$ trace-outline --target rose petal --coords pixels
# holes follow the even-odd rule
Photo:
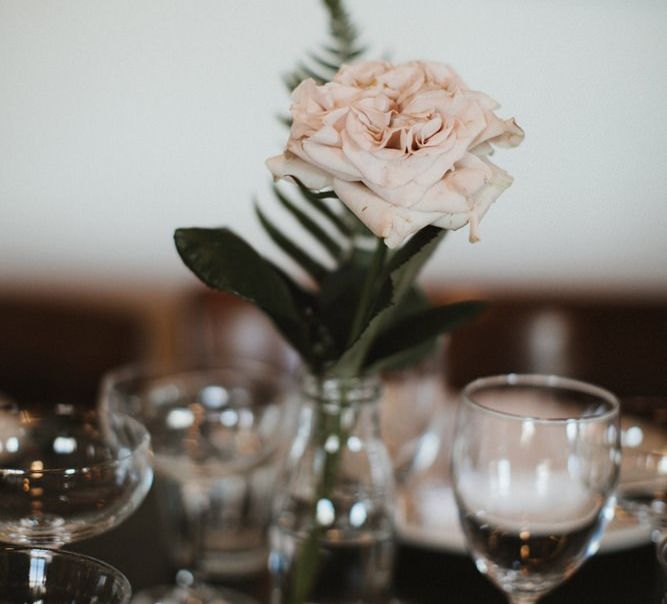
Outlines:
[[[369,86],[381,75],[393,67],[388,61],[367,61],[366,62],[358,63],[354,65],[343,65],[334,78],[334,82],[338,82],[346,85],[364,88]]]
[[[469,211],[471,205],[467,197],[449,183],[446,179],[442,179],[425,192],[420,201],[411,207],[414,210],[456,214]]]
[[[277,178],[297,177],[313,189],[334,185],[346,205],[391,247],[399,244],[428,223],[455,230],[469,222],[471,241],[479,239],[479,223],[491,204],[511,182],[511,176],[487,160],[496,146],[517,146],[525,135],[513,119],[502,120],[494,112],[499,105],[484,93],[470,90],[451,67],[442,64],[416,61],[396,66],[382,60],[341,67],[332,82],[319,86],[312,80],[304,80],[293,93],[292,126],[285,154],[267,162]]]
[[[332,175],[290,154],[284,154],[272,157],[266,160],[266,164],[273,175],[275,179],[292,179],[289,177],[295,177],[307,187],[314,190],[319,190],[331,186],[333,181]]]
[[[469,197],[470,209],[467,213],[461,213],[445,215],[432,224],[442,228],[451,229],[457,229],[470,221],[470,228],[469,239],[471,243],[479,241],[479,223],[491,205],[500,195],[506,189],[512,184],[513,179],[508,173],[486,159],[475,158],[476,160],[484,163],[488,174],[487,182]],[[467,161],[475,161],[468,156]]]
[[[518,146],[524,138],[524,132],[516,123],[513,118],[505,120],[501,120],[494,114],[489,112],[486,116],[487,125],[475,138],[471,145],[471,150],[482,143],[491,143],[498,146],[509,148]]]
[[[300,152],[299,155],[311,161],[317,166],[331,173],[334,177],[346,180],[358,180],[362,177],[360,173],[348,159],[340,147],[319,144],[311,139],[303,142],[302,147],[304,157]]]
[[[384,239],[386,244],[390,248],[398,247],[410,236],[425,226],[434,222],[441,214],[430,212],[414,212],[392,205],[376,195],[363,185],[334,179],[334,190],[341,200],[375,235]]]

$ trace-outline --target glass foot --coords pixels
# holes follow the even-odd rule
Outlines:
[[[159,586],[140,591],[132,599],[132,604],[258,604],[256,601],[242,593],[224,588],[220,588],[202,584],[198,584],[189,587],[169,586]]]

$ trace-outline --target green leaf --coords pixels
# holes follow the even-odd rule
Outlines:
[[[437,336],[434,337],[417,346],[399,351],[395,354],[382,359],[368,368],[368,372],[381,372],[398,370],[415,365],[432,353],[435,349],[437,341]]]
[[[306,76],[302,79],[311,78],[318,84],[321,85],[326,83],[329,81],[328,77],[318,73],[311,69],[303,63],[298,63],[298,71]]]
[[[416,255],[426,246],[431,245],[437,240],[434,245],[427,254],[420,266],[423,265],[440,241],[445,235],[447,231],[433,226],[426,226],[415,234],[412,238],[394,253],[387,266],[387,272],[390,273],[394,272]]]
[[[444,231],[430,226],[420,231],[401,248],[394,255],[387,264],[385,280],[390,280],[392,288],[392,295],[391,304],[381,309],[369,322],[359,337],[345,352],[335,366],[333,371],[343,376],[357,375],[362,372],[366,364],[365,360],[371,347],[385,325],[391,322],[393,312],[413,285],[422,267],[430,257],[444,236]]]
[[[316,193],[307,188],[302,182],[295,178],[294,179],[303,197],[317,210],[330,221],[333,226],[342,234],[346,236],[350,234],[351,230],[343,218],[337,214],[322,200],[324,196],[322,193]],[[332,196],[337,197],[334,192]]]
[[[260,223],[274,243],[284,251],[289,256],[306,272],[316,281],[319,283],[327,272],[326,268],[318,262],[308,253],[292,242],[292,239],[283,234],[268,218],[261,210],[259,206],[255,202],[255,210]]]
[[[476,301],[466,301],[448,305],[432,308],[404,318],[380,336],[374,343],[368,354],[368,370],[374,371],[382,367],[383,362],[405,351],[425,343],[444,332],[449,331],[479,314],[485,306],[484,302]]]
[[[377,337],[380,338],[383,334],[387,332],[395,325],[406,317],[423,312],[433,307],[423,291],[417,285],[413,284],[402,298],[402,299],[395,304],[383,323]],[[415,363],[431,352],[435,344],[435,336],[433,340],[401,352],[384,362],[381,367],[373,368],[373,371],[377,371],[389,369],[393,369],[397,367]]]
[[[254,304],[272,319],[279,331],[304,358],[308,362],[312,360],[312,354],[306,322],[295,302],[292,293],[276,269],[241,238],[227,228],[180,228],[175,231],[174,237],[177,250],[184,263],[195,275],[209,287],[234,294]]]
[[[336,343],[336,353],[333,358],[339,358],[346,348],[361,296],[371,256],[370,252],[362,250],[354,250],[351,256],[334,271],[330,272],[321,282],[319,299],[320,303],[319,314],[322,322],[328,329]],[[391,303],[392,292],[389,283],[385,283],[385,288],[378,293],[372,315],[376,314],[383,308]]]
[[[281,193],[279,189],[274,185],[273,189],[276,196],[285,209],[296,219],[298,223],[308,231],[329,253],[335,259],[339,258],[342,252],[341,246],[324,231],[317,223],[285,196]]]
[[[342,49],[327,45],[322,47],[328,52],[336,57],[340,60],[341,65],[346,62],[354,59],[360,56],[366,52],[368,48],[364,47],[346,49]]]
[[[276,118],[280,123],[290,129],[292,124],[292,120],[291,116],[285,115],[277,115]]]
[[[282,78],[287,90],[291,93],[305,78],[302,74],[295,72],[293,73],[287,74]]]
[[[323,68],[328,70],[332,72],[332,77],[340,68],[340,64],[335,64],[324,59],[317,54],[312,52],[308,53],[308,54],[311,59]]]

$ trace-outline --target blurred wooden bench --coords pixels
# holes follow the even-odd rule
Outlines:
[[[448,383],[456,389],[477,377],[501,373],[552,373],[586,380],[608,388],[621,395],[644,395],[667,394],[667,298],[641,302],[611,298],[596,298],[584,296],[531,295],[519,293],[509,295],[488,294],[485,298],[490,302],[485,312],[473,322],[451,334],[444,362]],[[284,357],[285,347],[268,320],[251,306],[231,296],[201,289],[193,291],[184,307],[183,326],[187,334],[182,338],[192,357],[200,359],[238,352],[254,355],[269,360]],[[430,289],[432,299],[444,301],[452,298],[436,288]]]
[[[243,355],[293,368],[295,358],[266,318],[246,302],[201,287],[156,304],[154,295],[142,294],[136,304],[121,306],[102,300],[42,296],[0,296],[0,390],[21,400],[93,402],[101,375],[110,368],[136,360],[161,360],[198,364],[220,356]],[[492,293],[484,297],[490,302],[487,311],[475,321],[452,334],[443,361],[449,385],[457,389],[476,377],[507,372],[553,373],[591,381],[623,395],[667,395],[667,298],[644,301],[557,295],[539,296],[525,294],[497,295]],[[430,288],[433,299],[452,299],[437,288]]]
[[[452,386],[459,387],[478,376],[511,372],[559,374],[592,382],[605,387],[622,396],[667,394],[667,299],[642,302],[582,297],[519,297],[492,297],[488,310],[474,322],[453,333],[447,356],[448,379]]]
[[[74,404],[89,405],[94,403],[102,374],[110,368],[141,358],[145,350],[145,326],[140,317],[126,310],[119,310],[108,304],[86,301],[72,297],[54,298],[47,295],[0,296],[0,390],[18,401],[51,404],[63,402]]]

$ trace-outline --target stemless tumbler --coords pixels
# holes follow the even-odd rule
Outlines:
[[[615,396],[603,389],[578,381],[550,376],[512,374],[476,380],[464,389],[458,416],[452,458],[452,472],[460,519],[467,543],[478,568],[506,593],[511,604],[531,604],[569,577],[597,549],[605,527],[613,515],[614,500],[613,493],[618,478],[620,455],[619,405]]]

